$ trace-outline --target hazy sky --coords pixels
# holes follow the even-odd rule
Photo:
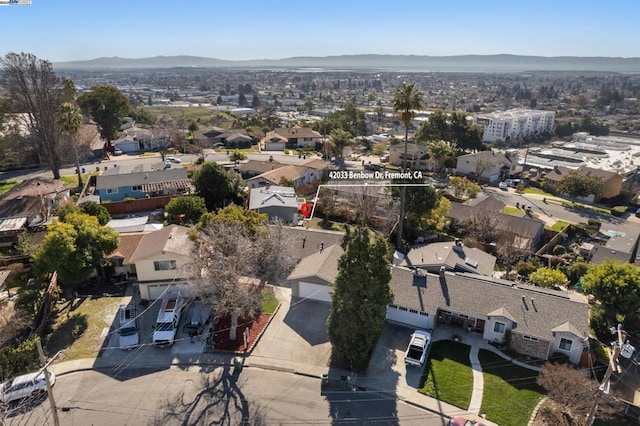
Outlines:
[[[228,59],[274,59],[295,56],[319,56],[374,53],[446,56],[464,54],[497,54],[501,53],[549,56],[607,56],[640,57],[640,1],[550,0],[525,1],[426,0],[324,0],[320,1],[264,0],[100,0],[32,0],[32,6],[0,6],[0,55],[12,51],[33,53],[43,59],[62,61],[114,56],[133,58],[163,55],[192,55]]]

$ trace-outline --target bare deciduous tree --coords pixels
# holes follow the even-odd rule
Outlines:
[[[542,368],[536,382],[547,390],[547,397],[560,405],[564,415],[570,417],[571,424],[578,425],[584,424],[586,418],[594,402],[595,394],[599,384],[594,380],[590,379],[586,370],[579,370],[568,364],[545,363]],[[611,395],[603,394],[599,402],[598,416],[602,418],[610,417],[620,412],[620,405]]]
[[[189,285],[191,293],[199,297],[205,302],[213,305],[216,318],[230,317],[231,323],[229,338],[235,341],[238,320],[252,318],[260,307],[260,288],[268,280],[279,282],[285,278],[296,263],[291,253],[293,248],[280,224],[252,235],[238,223],[219,221],[209,224],[203,228],[198,240],[197,252],[191,265],[191,273],[192,279]]]
[[[176,133],[177,126],[175,120],[168,114],[162,114],[157,118],[156,122],[152,128],[152,134],[159,153],[160,153],[163,161],[171,148],[173,147],[172,140]]]
[[[35,144],[41,162],[46,164],[52,172],[55,179],[59,179],[61,163],[59,142],[60,138],[59,128],[56,124],[58,108],[63,98],[63,93],[60,81],[53,70],[52,64],[48,61],[39,59],[34,54],[20,53],[9,53],[0,59],[0,65],[5,88],[8,90],[14,111],[22,114],[24,124],[29,131],[30,135],[29,141]]]

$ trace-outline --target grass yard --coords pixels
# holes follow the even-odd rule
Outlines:
[[[553,231],[558,232],[562,231],[569,223],[561,220],[560,220],[556,222],[551,228]]]
[[[104,329],[110,327],[115,316],[122,298],[118,297],[100,297],[96,298],[85,297],[76,299],[73,307],[68,300],[58,304],[59,313],[53,328],[53,333],[47,338],[47,352],[52,354],[64,349],[64,353],[58,358],[58,362],[86,358],[97,357],[103,342],[102,334]]]
[[[426,366],[426,377],[423,375],[424,383],[419,390],[420,393],[433,397],[466,410],[470,403],[473,385],[473,377],[469,359],[470,346],[452,341],[445,340],[433,343]]]
[[[267,291],[262,291],[261,297],[262,301],[262,314],[273,314],[278,306],[279,302],[273,292]]]
[[[343,223],[330,221],[327,224],[324,219],[319,217],[315,217],[307,221],[309,228],[319,229],[332,230],[343,230]]]
[[[544,389],[535,383],[538,372],[517,366],[489,351],[480,349],[479,358],[482,366],[484,381],[484,391],[481,412],[485,413],[487,419],[502,426],[523,426],[527,424],[534,408],[544,395]]]
[[[505,206],[503,209],[503,213],[506,214],[523,214],[524,212],[524,210],[510,206]]]
[[[536,188],[530,187],[523,189],[523,193],[528,194],[538,194],[547,196],[551,197],[554,195],[552,194],[544,191],[544,190]]]
[[[72,175],[69,175],[61,176],[61,179],[64,184],[64,186],[69,187],[73,187],[73,188],[77,187],[78,181],[77,173]],[[85,184],[90,177],[90,176],[99,175],[99,172],[93,172],[89,173],[81,173],[83,184]]]
[[[21,183],[21,181],[0,181],[0,195],[3,195],[17,185]]]

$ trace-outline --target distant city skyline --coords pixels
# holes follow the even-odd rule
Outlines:
[[[141,58],[158,56],[189,55],[231,60],[276,59],[300,56],[325,56],[363,54],[427,55],[435,56],[507,54],[543,56],[577,56],[640,57],[640,29],[636,22],[640,12],[640,1],[616,1],[605,3],[588,0],[517,2],[503,0],[480,2],[467,1],[435,2],[377,0],[373,2],[358,0],[311,2],[245,0],[241,2],[141,0],[114,0],[101,2],[82,0],[33,0],[31,6],[0,6],[0,56],[10,52],[28,52],[53,62],[83,60],[105,57]]]

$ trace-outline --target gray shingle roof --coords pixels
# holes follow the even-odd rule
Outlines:
[[[440,243],[435,243],[413,246],[407,254],[403,266],[426,268],[430,269],[437,268],[442,265],[451,270],[458,269],[491,276],[496,262],[496,257],[476,248],[470,248],[462,246],[456,246],[454,242],[442,242]]]
[[[293,188],[278,186],[253,188],[250,193],[249,209],[253,210],[261,208],[272,207],[287,207],[298,208],[298,204],[297,197]]]
[[[434,314],[440,309],[468,315],[475,318],[487,319],[489,315],[497,315],[497,312],[509,313],[517,323],[513,331],[553,342],[553,330],[557,327],[561,327],[562,331],[569,331],[580,337],[585,337],[588,332],[588,304],[561,292],[542,289],[536,287],[516,285],[511,282],[489,278],[474,274],[447,273],[442,281],[438,275],[426,274],[422,277],[416,277],[411,270],[396,266],[392,272],[391,286],[394,296],[393,304]]]
[[[289,276],[287,280],[297,280],[309,277],[316,276],[320,278],[328,283],[333,284],[338,274],[338,261],[340,257],[344,252],[342,248],[338,243],[325,248],[322,252],[318,251],[302,259]]]
[[[186,256],[191,256],[195,244],[189,238],[189,228],[177,225],[170,225],[157,231],[146,234],[141,238],[135,251],[131,257],[130,262],[135,263],[136,261],[145,259],[159,252],[168,252]]]
[[[283,230],[294,246],[297,259],[302,259],[319,251],[321,244],[326,248],[336,244],[341,244],[344,237],[344,233],[335,231],[327,231],[316,229],[306,229],[302,227],[284,227]],[[304,248],[303,245],[303,239],[304,241]]]

